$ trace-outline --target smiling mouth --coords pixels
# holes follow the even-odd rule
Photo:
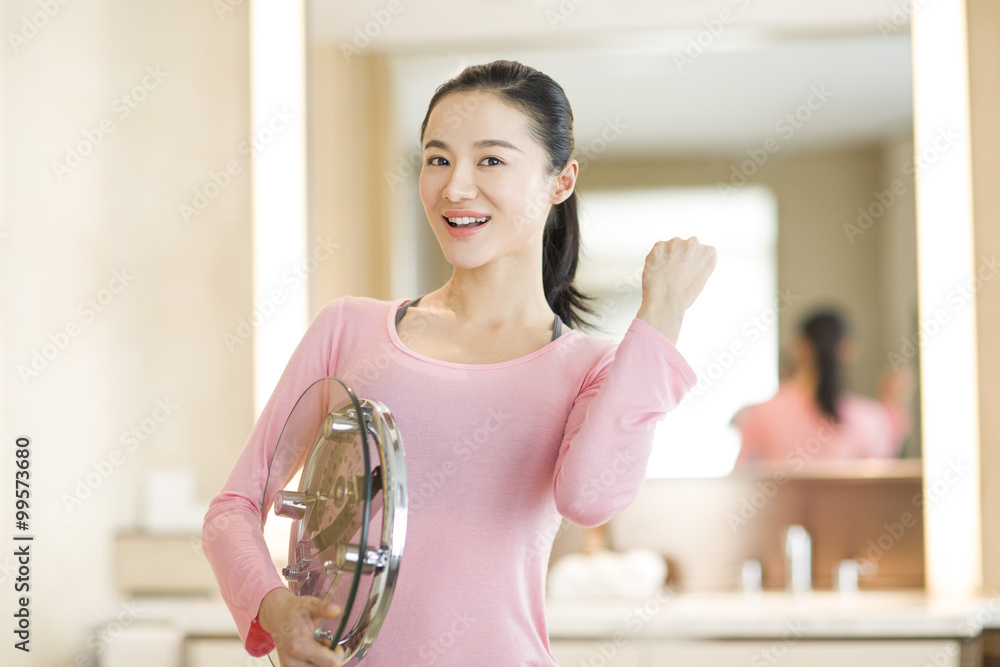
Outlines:
[[[477,218],[469,217],[462,217],[450,218],[442,216],[452,228],[473,228],[481,226],[487,223],[492,218],[489,216]]]

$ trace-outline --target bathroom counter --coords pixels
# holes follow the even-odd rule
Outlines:
[[[552,638],[581,638],[610,637],[620,632],[629,637],[692,639],[779,638],[793,635],[802,638],[970,638],[979,635],[983,628],[999,627],[1000,621],[1000,599],[950,599],[930,597],[923,591],[841,593],[820,591],[796,595],[782,592],[740,593],[665,593],[642,600],[603,599],[581,600],[548,600],[547,605],[548,630]]]

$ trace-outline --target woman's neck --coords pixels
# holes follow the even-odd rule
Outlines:
[[[517,267],[497,266],[503,262],[496,262],[474,269],[454,269],[451,277],[442,287],[428,295],[421,303],[429,300],[431,306],[437,306],[453,312],[459,321],[489,326],[503,323],[546,326],[551,323],[552,312],[545,298],[541,271],[517,270]]]
[[[798,386],[810,395],[815,394],[819,380],[818,376],[812,367],[802,364],[795,368],[790,378],[791,382]]]

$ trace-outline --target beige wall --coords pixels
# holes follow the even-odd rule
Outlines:
[[[914,159],[912,139],[908,138],[885,144],[881,150],[879,191],[885,196],[886,192],[901,192],[877,224],[879,303],[878,317],[881,325],[881,340],[877,343],[885,355],[891,353],[903,356],[903,338],[912,339],[919,327],[917,284],[917,268],[915,183],[910,174]],[[904,456],[919,456],[921,451],[919,384],[919,348],[910,361],[916,383],[916,390],[910,402],[914,428],[904,447]]]
[[[342,245],[336,261],[321,265],[311,286],[311,317],[327,302],[346,294],[390,299],[391,256],[390,239],[391,199],[384,175],[391,160],[389,141],[389,89],[386,56],[357,54],[348,61],[338,46],[315,45],[310,49],[308,66],[310,218],[311,239],[329,236]]]
[[[1000,106],[1000,80],[995,67],[1000,58],[1000,4],[986,0],[968,0],[970,112],[971,144],[972,148],[974,240],[976,258],[993,257],[1000,253],[1000,189],[996,186],[1000,175],[1000,129],[996,123]],[[1000,335],[1000,289],[983,289],[977,293],[976,306],[979,366],[980,472],[982,536],[983,590],[994,594],[1000,586],[1000,490],[996,487],[1000,474],[1000,414],[996,408],[1000,403]]]
[[[65,665],[94,648],[92,629],[121,610],[114,591],[113,537],[118,529],[137,526],[145,472],[155,466],[194,465],[201,499],[216,493],[252,425],[252,367],[249,341],[230,352],[221,338],[251,311],[250,166],[238,150],[249,134],[249,61],[247,4],[219,17],[211,3],[184,0],[167,3],[95,0],[66,4],[18,50],[3,48],[3,219],[0,225],[0,328],[3,380],[0,410],[3,448],[2,497],[13,498],[10,464],[15,435],[31,436],[33,561],[31,665]],[[242,169],[188,225],[178,210],[231,159]],[[60,181],[52,162],[65,160],[66,146],[79,143],[103,121],[112,131]],[[28,0],[3,3],[4,36],[41,10],[37,2]],[[65,342],[36,377],[23,381],[16,372],[54,339]],[[14,598],[4,555],[0,557],[5,619]],[[63,504],[89,477],[96,485],[71,513]],[[121,435],[144,421],[150,432],[131,451]],[[127,116],[116,101],[145,82]],[[89,298],[106,302],[99,313],[84,305]],[[157,401],[174,402],[171,414],[157,410]],[[147,67],[162,72],[160,81],[148,76]]]

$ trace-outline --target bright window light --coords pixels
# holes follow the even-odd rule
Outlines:
[[[971,149],[965,3],[930,3],[916,8],[912,23],[914,92],[915,152],[919,168],[916,180],[918,271],[921,344],[920,351],[924,497],[933,501],[925,505],[925,548],[927,589],[932,593],[946,595],[975,595],[983,588],[979,470],[978,364],[976,338],[976,299],[958,306],[953,299],[958,290],[977,289],[976,273],[985,257],[975,258],[972,198]],[[950,484],[955,466],[974,471],[965,478]],[[946,326],[932,327],[942,321]]]
[[[308,274],[307,256],[305,107],[305,7],[303,1],[253,0],[251,4],[251,117],[255,152],[253,158],[253,251],[254,309],[248,321],[253,328],[254,360],[254,415],[259,416],[308,323],[308,281],[302,277]],[[264,528],[265,539],[276,565],[287,562],[290,522],[274,519],[273,515]],[[297,476],[289,488],[297,488]]]
[[[718,249],[717,267],[697,302],[687,311],[677,346],[697,373],[699,381],[679,407],[658,424],[648,471],[649,477],[721,477],[732,471],[739,448],[739,433],[729,422],[739,408],[771,398],[778,386],[778,310],[781,306],[776,281],[777,206],[771,191],[760,187],[745,187],[722,196],[715,187],[589,191],[580,195],[583,252],[576,283],[583,292],[596,297],[597,325],[606,331],[591,334],[620,341],[641,304],[641,276],[645,258],[656,241],[694,236]]]
[[[254,414],[259,415],[308,323],[308,288],[303,276],[307,267],[305,100],[305,32],[304,3],[273,0],[252,0],[251,5],[251,110],[253,158],[253,257],[254,299],[253,310],[246,319],[252,330],[254,345]]]

